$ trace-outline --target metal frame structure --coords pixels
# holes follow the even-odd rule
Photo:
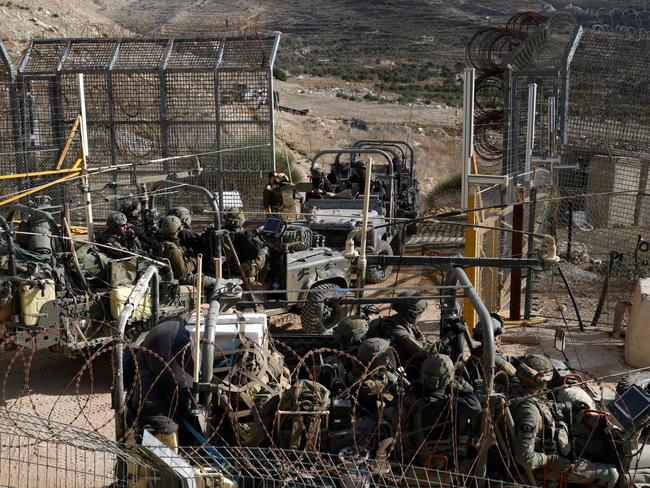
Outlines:
[[[137,169],[138,174],[173,172],[185,169],[190,161],[189,155],[198,155],[205,171],[193,181],[223,195],[223,191],[239,190],[245,206],[258,206],[265,175],[275,166],[274,132],[273,67],[279,44],[280,32],[269,35],[253,35],[249,37],[201,37],[97,39],[36,39],[31,41],[17,69],[13,68],[2,47],[0,53],[7,75],[8,90],[1,95],[9,100],[14,125],[15,168],[3,168],[6,173],[51,169],[41,167],[44,161],[51,161],[64,147],[66,134],[79,112],[79,96],[76,85],[76,74],[83,73],[85,77],[88,135],[90,150],[88,166],[94,168],[126,163],[150,163]],[[69,201],[78,197],[78,193],[70,188],[54,198]],[[171,196],[174,204],[185,204],[192,209],[192,202],[181,195]],[[118,180],[116,176],[105,177],[106,182]],[[32,183],[27,179],[21,183],[28,188]]]

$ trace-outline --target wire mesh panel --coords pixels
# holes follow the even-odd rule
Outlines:
[[[136,457],[128,454],[122,447],[95,432],[24,413],[18,413],[2,408],[0,412],[0,486],[15,487],[65,487],[69,486],[106,487],[147,486],[135,484],[158,478],[156,470]]]
[[[94,197],[95,215],[101,218],[119,206],[115,197],[123,193],[134,194],[139,176],[182,171],[195,164],[197,157],[203,172],[190,182],[206,186],[214,193],[227,188],[239,192],[246,207],[259,207],[266,172],[274,169],[272,71],[280,34],[229,38],[120,39],[77,39],[33,40],[14,74],[6,63],[0,82],[0,109],[6,114],[0,147],[13,155],[1,163],[4,174],[51,170],[69,167],[79,155],[78,137],[66,144],[80,110],[78,73],[83,73],[89,145],[88,166],[91,173],[118,165],[135,165],[126,180],[132,185],[126,192],[114,184],[105,187],[111,180],[104,174],[90,176],[90,187],[102,187]],[[56,204],[81,201],[79,181],[58,184],[47,189]],[[22,189],[57,180],[61,176],[40,176],[19,181]],[[174,204],[196,207],[184,194],[174,196]],[[64,161],[57,159],[69,145]],[[122,182],[121,176],[112,176],[113,182]]]

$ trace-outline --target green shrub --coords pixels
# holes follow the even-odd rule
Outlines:
[[[273,75],[275,79],[282,81],[287,81],[287,72],[284,70],[280,68],[274,68],[273,71]]]
[[[303,176],[301,172],[295,167],[293,157],[282,147],[276,147],[276,155],[275,159],[276,167],[276,171],[284,173],[291,176],[291,180],[294,184],[303,180]]]

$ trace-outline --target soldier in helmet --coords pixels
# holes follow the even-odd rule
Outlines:
[[[107,229],[98,236],[97,242],[106,246],[111,247],[101,249],[112,257],[123,257],[126,255],[119,250],[125,250],[134,253],[138,253],[142,252],[142,245],[135,232],[132,227],[128,224],[127,217],[121,212],[114,212],[107,217],[106,221]]]
[[[306,194],[306,200],[330,198],[334,196],[331,184],[325,175],[323,169],[316,165],[310,169],[311,176],[312,190]]]
[[[358,363],[353,372],[354,381],[350,381],[358,390],[357,399],[361,407],[369,414],[375,416],[382,415],[391,415],[392,411],[386,410],[392,406],[399,387],[398,364],[392,347],[389,341],[378,337],[365,339],[358,348],[357,355]]]
[[[356,356],[359,348],[365,337],[368,327],[368,323],[366,318],[362,316],[348,316],[341,321],[335,328],[333,332],[333,336],[336,340],[340,349],[343,353],[328,354],[323,360],[318,376],[318,381],[325,386],[335,395],[342,390],[346,388],[349,380],[348,373],[354,370],[355,363],[349,355]]]
[[[362,195],[365,191],[366,173],[367,165],[365,161],[357,160],[354,164],[352,173],[349,179],[349,184],[357,184],[357,196]],[[383,201],[385,194],[385,190],[382,183],[371,175],[370,190],[371,194],[378,194]]]
[[[231,272],[238,273],[232,252],[236,254],[241,266],[243,272],[251,281],[255,281],[258,275],[265,267],[267,261],[268,249],[261,245],[261,243],[247,235],[244,231],[243,227],[245,220],[243,209],[234,207],[224,209],[224,215],[223,222],[224,228],[228,230],[234,249],[230,249],[230,256],[227,258],[231,267]]]
[[[479,399],[473,392],[463,390],[451,395],[455,372],[454,364],[449,356],[438,354],[429,355],[422,363],[420,378],[421,396],[413,401],[407,401],[408,408],[403,409],[403,450],[408,459],[413,457],[422,465],[430,465],[432,459],[454,459],[454,449],[457,444],[451,437],[467,430],[472,419],[480,414],[482,409]]]
[[[157,252],[158,257],[168,260],[175,279],[182,285],[193,285],[196,277],[197,267],[196,259],[180,243],[179,235],[183,225],[177,216],[168,215],[161,220],[160,229],[161,243],[158,247]],[[203,281],[204,289],[215,286],[216,282],[214,278],[203,275]]]
[[[368,337],[380,337],[389,340],[399,356],[401,364],[405,366],[411,365],[416,366],[428,355],[441,352],[447,348],[450,341],[446,338],[433,342],[427,339],[416,325],[418,318],[425,310],[427,305],[426,301],[415,296],[412,291],[407,291],[399,295],[402,300],[393,304],[396,314],[386,317],[382,317],[372,320],[369,326]]]
[[[147,235],[143,227],[143,211],[141,202],[138,199],[126,200],[121,206],[120,210],[126,217],[131,228],[139,240],[143,250],[147,252],[153,250],[157,244],[154,235]]]
[[[539,480],[544,479],[552,483],[557,483],[563,478],[567,484],[588,484],[603,488],[614,488],[618,479],[617,468],[612,464],[592,462],[584,458],[575,458],[565,416],[558,414],[562,411],[555,402],[540,396],[553,376],[553,366],[548,358],[540,354],[528,354],[520,360],[517,370],[522,398],[511,401],[511,409],[515,427],[515,442],[513,448],[515,459],[529,474]]]
[[[479,321],[474,328],[472,338],[482,344],[473,348],[470,356],[465,365],[466,376],[470,384],[475,385],[477,380],[484,380],[483,355],[483,324]],[[504,393],[508,393],[510,384],[516,378],[516,369],[513,365],[516,359],[501,354],[497,351],[495,354],[495,386]],[[505,330],[503,317],[492,312],[490,324],[497,350],[501,336]]]
[[[191,227],[192,221],[191,213],[187,207],[172,207],[167,214],[178,217],[182,225],[181,231],[179,233],[179,243],[187,250],[191,250],[195,256],[202,254],[206,257],[211,256],[210,244],[205,236],[192,231]],[[206,260],[206,264],[210,264],[208,260]]]

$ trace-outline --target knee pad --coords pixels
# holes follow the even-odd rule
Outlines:
[[[616,468],[612,465],[605,465],[597,469],[597,477],[596,486],[603,488],[613,488],[615,487],[619,477],[619,474]]]

